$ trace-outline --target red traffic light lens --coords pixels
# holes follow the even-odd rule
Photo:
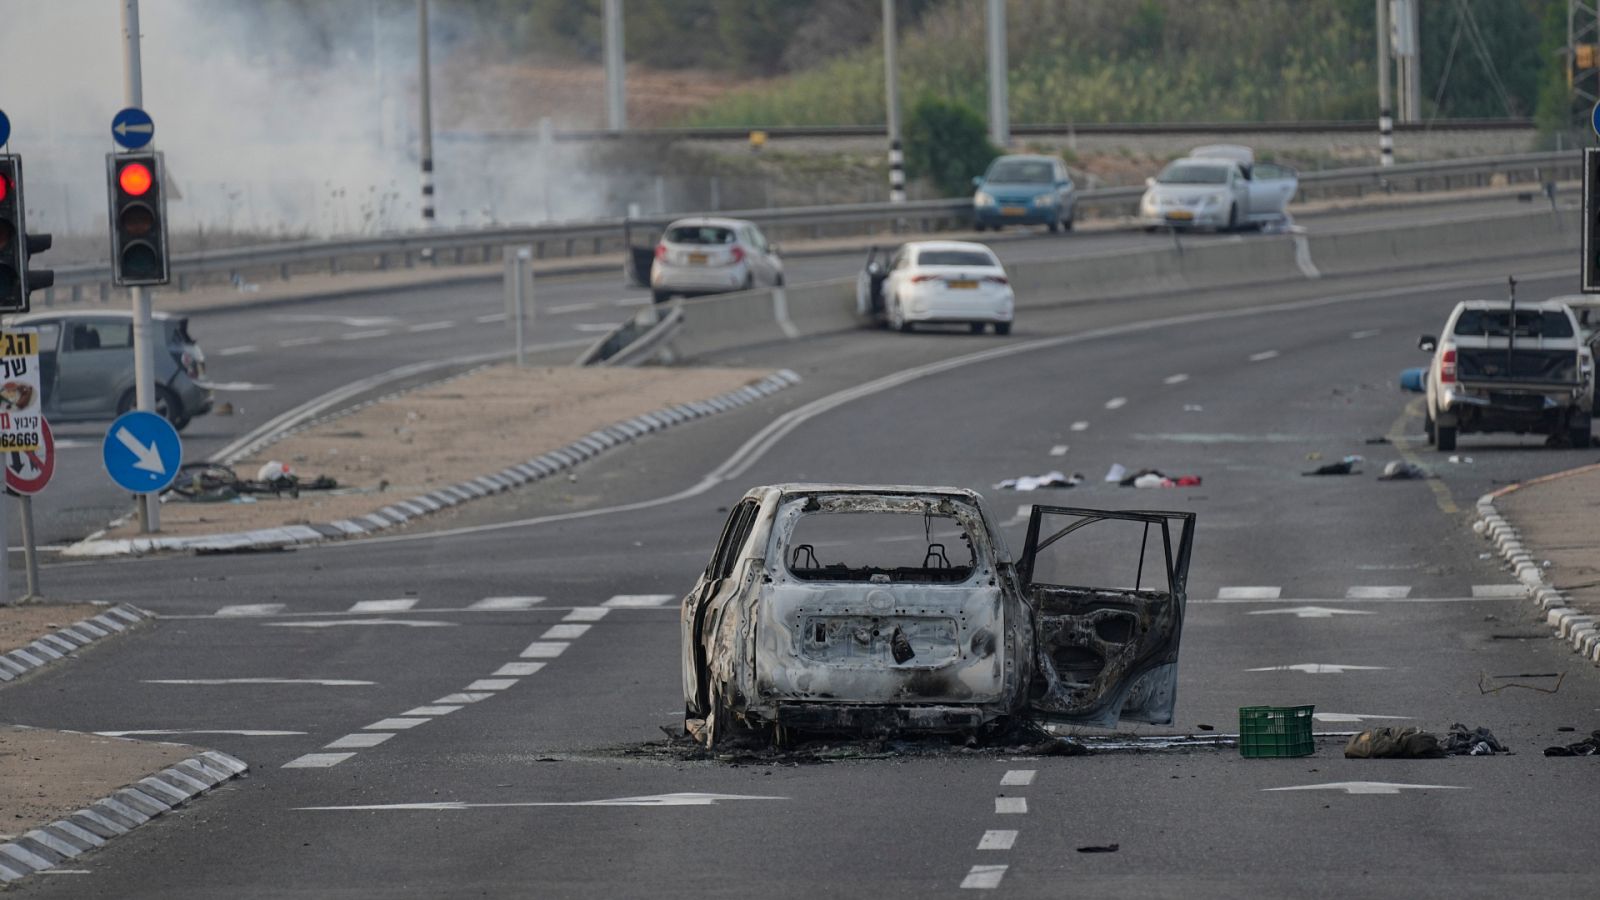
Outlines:
[[[154,182],[149,168],[142,164],[135,162],[124,166],[121,170],[119,176],[119,185],[124,192],[131,196],[141,196],[148,192]]]
[[[4,201],[8,197],[11,190],[11,182],[10,177],[4,174],[0,174],[0,201]]]

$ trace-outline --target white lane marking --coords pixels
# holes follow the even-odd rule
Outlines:
[[[57,438],[53,447],[57,450],[79,448],[93,446],[100,446],[102,442],[96,441],[84,440],[65,438]],[[12,547],[13,551],[20,551],[21,547]]]
[[[1299,664],[1275,666],[1247,669],[1246,672],[1273,672],[1294,671],[1317,675],[1328,674],[1342,674],[1348,671],[1374,671],[1387,670],[1388,667],[1367,666],[1340,664],[1325,664],[1304,663]]]
[[[1000,783],[1004,786],[1024,786],[1032,784],[1036,775],[1036,770],[1008,770],[1002,778]]]
[[[1181,373],[1168,376],[1162,380],[1165,385],[1174,385],[1182,383],[1189,379],[1189,375]]]
[[[1346,599],[1393,600],[1407,599],[1411,590],[1411,586],[1352,586],[1346,592]]]
[[[430,717],[446,715],[463,708],[459,705],[428,705],[416,707],[401,714],[405,717]]]
[[[96,735],[111,737],[148,736],[191,734],[213,734],[255,737],[295,736],[307,734],[302,731],[235,729],[147,729],[145,730],[110,731],[95,731]]]
[[[574,323],[570,326],[575,330],[586,333],[593,333],[608,332],[617,327],[614,323]]]
[[[978,850],[1011,850],[1019,833],[1017,830],[986,830],[977,847]]]
[[[1024,814],[1028,812],[1027,801],[1025,797],[995,797],[995,814]]]
[[[600,308],[601,304],[596,302],[585,302],[547,307],[542,311],[548,314],[561,314],[580,311],[586,311]]]
[[[1070,430],[1074,432],[1082,432],[1087,430],[1090,422],[1081,420],[1073,422],[1070,426]]]
[[[1250,587],[1229,586],[1218,588],[1217,600],[1277,600],[1281,595],[1281,587],[1258,586]]]
[[[525,663],[521,662],[506,663],[493,673],[494,676],[505,677],[523,677],[533,675],[543,668],[545,664],[540,662]]]
[[[496,313],[492,314],[482,315],[475,317],[474,321],[478,323],[483,324],[504,321],[507,317],[505,313]]]
[[[356,755],[353,751],[343,753],[314,753],[304,755],[284,764],[281,768],[324,768],[336,765]]]
[[[387,336],[391,333],[391,329],[376,329],[372,330],[351,332],[340,335],[340,339],[346,341],[351,341],[367,339]]]
[[[398,731],[412,728],[432,720],[426,717],[392,717],[383,719],[365,726],[363,730],[376,731]]]
[[[224,348],[216,352],[218,356],[231,356],[256,352],[258,348],[256,345],[241,345],[239,346]]]
[[[276,390],[275,385],[250,382],[198,382],[200,387],[214,391],[223,392],[256,392]]]
[[[564,642],[533,642],[519,654],[523,658],[548,659],[559,657],[569,645]]]
[[[1258,362],[1270,360],[1279,356],[1279,352],[1275,350],[1269,350],[1249,355],[1249,362]]]
[[[643,595],[615,595],[601,605],[608,608],[624,608],[659,607],[677,599],[676,595],[666,594],[647,594]]]
[[[1267,792],[1325,790],[1341,791],[1347,794],[1371,795],[1382,794],[1399,794],[1403,790],[1468,789],[1457,786],[1351,781],[1264,789]]]
[[[647,305],[653,302],[650,297],[625,297],[612,302],[612,305],[619,306],[642,306]]]
[[[343,736],[325,745],[324,749],[362,749],[374,747],[386,741],[395,736],[393,732],[359,732]]]
[[[1359,330],[1350,333],[1349,338],[1355,340],[1360,340],[1376,336],[1383,332],[1379,329],[1370,329],[1368,330]]]
[[[267,627],[288,627],[327,628],[345,626],[386,626],[391,625],[411,627],[455,627],[459,623],[430,620],[368,619],[354,620],[280,622],[265,623]]]
[[[563,621],[580,622],[593,622],[602,620],[611,610],[604,607],[574,607],[563,617]]]
[[[452,801],[366,805],[301,807],[294,811],[423,811],[541,807],[657,807],[712,806],[725,801],[759,800],[774,801],[789,800],[789,797],[698,793],[675,793],[660,795],[616,798],[599,800],[554,802],[549,801],[476,803]]]
[[[64,875],[86,875],[93,874],[93,871],[88,869],[67,869],[53,868],[44,870],[38,874],[53,876]]]
[[[395,599],[360,601],[352,605],[346,612],[350,613],[400,612],[408,610],[415,606],[418,601],[414,597],[404,599]]]
[[[242,684],[264,685],[269,684],[305,684],[323,686],[366,686],[375,685],[374,681],[338,679],[282,678],[259,677],[261,678],[169,679],[152,679],[141,681],[147,684],[202,685],[208,686]]]
[[[479,702],[495,695],[493,692],[463,692],[459,693],[452,693],[433,702],[441,704],[463,704]]]
[[[1060,444],[1052,447],[1049,452],[1049,455],[1053,457],[1058,457],[1065,456],[1070,449],[1068,445]]]
[[[471,604],[466,608],[474,610],[519,610],[526,609],[543,602],[545,598],[541,596],[507,596],[503,597],[487,597]]]
[[[1004,865],[973,865],[959,886],[964,889],[997,889],[1008,867]]]
[[[476,680],[467,686],[468,691],[499,691],[507,689],[515,685],[519,679],[515,678],[490,678]]]
[[[281,612],[286,608],[286,604],[278,603],[266,603],[262,604],[240,604],[225,606],[217,610],[213,615],[224,617],[262,616],[270,616]]]
[[[1518,599],[1526,597],[1528,593],[1527,586],[1520,584],[1495,584],[1491,585],[1472,585],[1472,597],[1479,599]]]
[[[405,330],[411,333],[419,333],[446,329],[455,327],[457,323],[452,320],[444,320],[410,326]]]
[[[1357,723],[1367,720],[1409,720],[1413,717],[1402,716],[1330,713],[1313,713],[1313,719],[1324,723]]]
[[[1339,615],[1366,615],[1375,614],[1370,611],[1311,606],[1301,606],[1288,608],[1251,611],[1248,615],[1260,615],[1291,614],[1303,619],[1308,618],[1324,619]]]
[[[320,314],[279,314],[272,317],[276,320],[286,322],[313,323],[328,323],[339,324],[353,328],[369,328],[381,325],[397,324],[398,320],[389,316],[347,316]]]
[[[1126,405],[1128,401],[1126,397],[1114,397],[1105,403],[1106,410],[1116,410]]]
[[[585,624],[558,624],[552,626],[540,636],[541,640],[569,640],[581,637],[592,626]]]
[[[325,339],[320,336],[305,337],[288,339],[278,342],[278,346],[284,348],[315,345],[320,343]]]

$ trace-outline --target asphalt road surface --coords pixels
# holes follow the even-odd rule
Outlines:
[[[964,888],[1028,897],[1480,897],[1589,895],[1597,868],[1584,840],[1596,779],[1593,760],[1543,758],[1541,748],[1600,726],[1600,684],[1594,670],[1552,639],[1466,526],[1473,499],[1498,484],[1594,461],[1595,451],[1546,449],[1536,439],[1465,436],[1454,464],[1422,445],[1420,410],[1394,387],[1396,372],[1423,360],[1414,343],[1465,296],[1497,293],[1504,271],[1468,265],[1451,271],[1090,305],[1027,315],[1011,337],[856,332],[729,353],[716,362],[794,367],[806,380],[763,404],[653,436],[579,468],[576,481],[545,482],[428,519],[425,530],[289,553],[166,558],[46,567],[52,595],[133,602],[165,616],[153,626],[0,693],[10,721],[90,731],[163,733],[241,756],[253,773],[73,864],[84,873],[32,878],[17,891],[23,897],[675,897],[954,896]],[[1313,758],[1244,761],[1233,749],[1109,750],[1068,758],[948,750],[783,764],[685,759],[664,747],[660,726],[680,723],[677,600],[705,564],[727,508],[751,485],[795,480],[953,484],[981,489],[1018,548],[1023,503],[1193,510],[1199,514],[1175,725],[1138,734],[1234,732],[1238,706],[1315,704],[1323,737]],[[1456,722],[1492,728],[1514,755],[1422,761],[1345,761],[1339,732],[1392,723],[1443,731]],[[1199,488],[1136,492],[1100,480],[1112,464],[1203,476]],[[1081,488],[1023,494],[992,489],[999,479],[1053,469],[1089,476]],[[1524,297],[1571,290],[1570,260],[1528,260]],[[1566,673],[1559,692],[1481,691],[1483,676]],[[1376,470],[1407,453],[1437,471],[1436,481],[1379,482]],[[1350,453],[1368,458],[1359,476],[1307,477],[1301,472]],[[880,388],[836,405],[825,400],[861,384]],[[786,433],[750,442],[789,410]]]

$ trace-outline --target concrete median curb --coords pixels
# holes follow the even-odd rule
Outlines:
[[[560,448],[499,471],[390,504],[373,513],[352,519],[221,534],[121,539],[87,539],[62,550],[63,557],[96,558],[178,551],[200,553],[240,552],[278,549],[373,534],[403,525],[443,509],[550,477],[638,437],[711,415],[740,408],[798,383],[802,378],[786,368],[749,385],[702,400],[678,404],[649,412],[598,430]]]
[[[121,604],[108,608],[105,612],[47,634],[28,645],[0,655],[0,684],[13,682],[74,654],[81,648],[139,625],[152,618],[151,614],[132,605]]]
[[[248,771],[247,763],[222,752],[207,750],[118,790],[60,820],[32,829],[0,846],[0,882],[12,882],[70,861]]]
[[[1571,605],[1569,598],[1546,580],[1542,567],[1523,544],[1520,531],[1496,509],[1496,500],[1524,487],[1598,470],[1600,465],[1588,465],[1503,488],[1480,498],[1476,506],[1478,518],[1473,524],[1473,530],[1495,546],[1496,550],[1526,588],[1528,598],[1546,614],[1546,623],[1552,627],[1555,637],[1569,644],[1584,658],[1600,663],[1600,616],[1587,614]]]

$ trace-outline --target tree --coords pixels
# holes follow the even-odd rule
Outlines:
[[[934,184],[943,196],[958,196],[971,190],[971,178],[982,173],[999,152],[988,140],[986,123],[978,113],[966,105],[933,96],[924,96],[910,109],[904,133],[906,165],[909,177],[925,178]]]

